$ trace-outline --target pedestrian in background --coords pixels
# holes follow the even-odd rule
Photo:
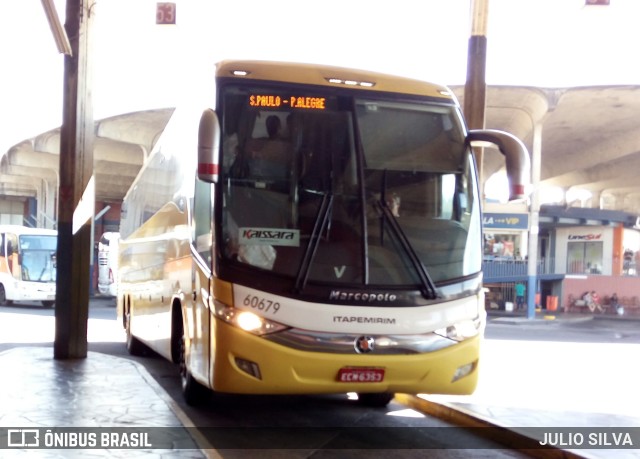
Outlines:
[[[619,316],[624,314],[624,310],[623,306],[619,303],[619,299],[617,295],[618,294],[614,292],[612,296],[611,295],[610,303],[612,310],[616,312]]]
[[[596,310],[601,313],[605,311],[600,303],[599,295],[594,290],[586,293],[584,298],[587,306],[592,313]]]
[[[525,285],[522,283],[517,283],[515,287],[516,295],[516,310],[524,309],[524,305]]]

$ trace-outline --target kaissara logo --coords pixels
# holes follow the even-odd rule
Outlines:
[[[246,228],[239,228],[239,240],[240,244],[252,244],[256,245],[265,244],[288,246],[299,246],[299,230],[291,230],[276,228]]]

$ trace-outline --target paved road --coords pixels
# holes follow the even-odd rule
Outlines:
[[[637,395],[635,369],[631,364],[640,352],[638,324],[603,320],[568,323],[516,323],[494,319],[489,322],[483,353],[480,384],[475,395],[467,397],[445,397],[447,402],[469,407],[523,427],[523,418],[538,426],[576,426],[576,418],[584,425],[595,426],[606,420],[607,425],[640,426],[640,406]],[[446,426],[443,422],[423,415],[396,403],[383,410],[374,410],[360,406],[346,396],[288,397],[213,397],[201,408],[193,409],[182,402],[176,368],[162,359],[150,356],[145,358],[137,358],[175,401],[177,406],[199,427],[246,427],[259,428],[277,426],[289,429],[300,428],[360,426],[364,429],[381,426],[405,427]],[[53,339],[53,311],[40,306],[17,305],[0,307],[0,351],[16,346],[33,345],[50,345]],[[115,321],[115,302],[107,300],[91,301],[89,327],[89,350],[129,358],[124,345],[124,333]],[[486,457],[518,457],[517,453],[505,450],[488,450]],[[456,456],[455,450],[442,450],[440,457],[468,457],[465,453]],[[568,420],[561,416],[567,413],[578,414]],[[400,457],[410,457],[407,450]]]
[[[347,395],[319,396],[217,396],[209,398],[204,405],[196,409],[185,405],[182,399],[176,366],[154,355],[138,358],[128,356],[124,344],[124,333],[116,322],[114,303],[103,300],[93,300],[90,306],[89,333],[89,350],[139,361],[173,399],[177,408],[215,445],[219,444],[221,431],[226,442],[235,438],[236,442],[226,446],[233,448],[269,445],[269,449],[259,453],[268,457],[337,457],[386,457],[390,455],[403,458],[424,457],[424,444],[437,449],[429,456],[442,458],[468,457],[470,449],[459,449],[461,445],[479,440],[460,428],[452,430],[447,422],[420,413],[396,402],[383,409],[373,409],[359,405],[354,398]],[[50,346],[53,339],[54,312],[34,305],[0,306],[0,352],[15,346]],[[505,449],[499,444],[488,440],[480,440],[485,449],[472,451],[474,457],[508,458],[527,457],[518,452]],[[324,448],[335,448],[325,451],[317,448],[297,450],[291,439],[307,444],[311,440]],[[254,457],[245,452],[225,450],[223,458]],[[380,451],[372,449],[373,441],[378,442]],[[400,450],[394,450],[391,445],[405,446]],[[271,449],[279,445],[287,450]],[[405,449],[407,445],[414,445],[415,449]]]
[[[569,321],[555,320],[542,322],[538,321],[534,326],[525,320],[514,321],[508,318],[490,318],[486,331],[486,338],[492,340],[514,340],[588,343],[615,343],[622,344],[626,343],[635,344],[640,343],[640,321],[611,319],[599,317],[591,320],[573,320]]]

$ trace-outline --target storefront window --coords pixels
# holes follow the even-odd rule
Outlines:
[[[567,273],[572,274],[601,274],[603,262],[603,243],[601,242],[569,242],[567,253]]]
[[[640,259],[640,251],[635,252],[629,248],[624,251],[623,270],[624,275],[634,276],[637,274],[637,270],[640,265],[638,262]]]
[[[490,233],[484,232],[484,256],[485,260],[518,260],[522,259],[519,249],[520,245],[520,235],[497,233]]]

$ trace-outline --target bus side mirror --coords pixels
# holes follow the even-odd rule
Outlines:
[[[198,164],[197,168],[198,178],[203,181],[211,183],[217,182],[218,178],[219,166],[218,160],[219,156],[220,128],[219,121],[216,113],[211,109],[206,109],[201,116],[198,135]]]
[[[468,134],[468,138],[472,146],[481,147],[488,146],[487,143],[495,145],[505,157],[506,163],[506,171],[510,186],[509,197],[510,201],[526,198],[528,194],[527,189],[530,182],[530,160],[528,150],[521,140],[509,133],[503,131],[487,129],[481,130],[471,130]]]

